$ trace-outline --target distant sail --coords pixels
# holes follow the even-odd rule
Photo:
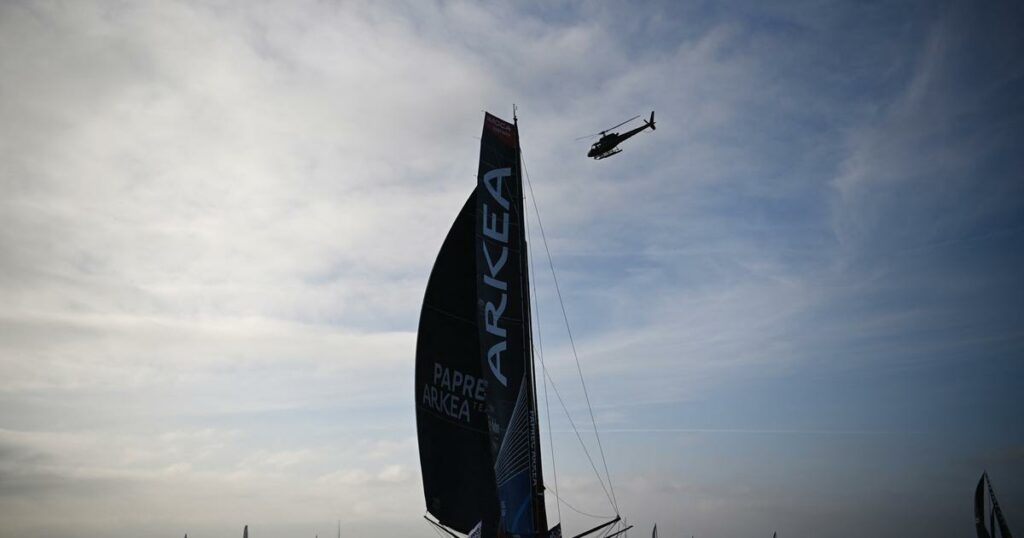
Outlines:
[[[476,292],[479,306],[477,312],[481,367],[487,383],[486,408],[489,422],[490,444],[501,514],[501,527],[504,533],[514,536],[543,536],[548,533],[541,468],[539,436],[533,375],[527,254],[522,201],[522,185],[517,127],[489,114],[485,114],[476,194]]]
[[[975,523],[977,538],[992,538],[985,526],[985,483],[986,475],[983,473],[976,487],[974,501]]]
[[[1007,522],[996,497],[990,480],[987,473],[983,473],[976,487],[974,503],[976,533],[978,538],[1013,538]],[[989,525],[986,529],[985,520],[985,511],[986,505],[985,501],[986,483],[991,505],[991,511],[989,515]]]
[[[416,354],[416,417],[424,492],[428,512],[442,524],[466,534],[479,522],[485,521],[485,536],[494,536],[498,515],[497,496],[490,454],[484,399],[488,386],[481,373],[476,317],[477,306],[475,277],[474,227],[477,195],[473,192],[467,200],[446,237],[429,278],[420,317]]]
[[[992,503],[992,514],[998,526],[1000,538],[1013,538],[1000,506],[993,490],[990,478],[989,478],[986,473],[982,476],[987,482],[989,495]],[[990,527],[994,536],[995,533],[995,526],[990,523]]]

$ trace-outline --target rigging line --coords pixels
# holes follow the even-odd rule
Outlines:
[[[555,448],[553,440],[553,432],[548,394],[548,381],[545,375],[543,388],[545,408],[551,458],[551,466],[554,482],[554,490],[557,494],[558,487],[557,468],[555,457]],[[543,342],[541,329],[540,308],[535,309],[537,343],[534,350],[542,365],[542,370],[546,371],[543,350]],[[536,278],[530,280],[535,305],[539,305],[539,297],[537,291]],[[556,510],[559,522],[562,522],[561,507],[561,499],[556,495]],[[528,218],[523,218],[526,225],[526,231],[528,243],[532,240]],[[528,256],[531,274],[536,275],[533,257]],[[526,212],[524,203],[524,217]],[[520,146],[520,157],[522,151]]]
[[[547,380],[549,380],[552,388],[561,405],[572,428],[577,437],[584,452],[606,496],[617,514],[618,510],[614,495],[609,493],[609,488],[605,486],[604,481],[601,476],[578,429],[572,419],[571,415],[554,382],[542,361],[542,369]],[[542,225],[540,220],[535,198],[532,189],[532,183],[530,183],[528,171],[525,165],[525,161],[523,158],[522,163],[523,170],[526,174],[531,196],[542,234],[542,238],[544,238]],[[553,264],[547,246],[546,239],[544,239],[545,250],[548,251],[548,260],[553,272]],[[564,306],[562,304],[563,316],[565,316]],[[578,369],[579,367],[578,356],[576,360]],[[520,156],[522,159],[522,150],[520,147]],[[592,407],[590,408],[592,419],[593,417]],[[604,465],[607,473],[607,465],[605,461]],[[586,395],[586,388],[584,383],[583,387]],[[589,409],[590,406],[588,397],[587,401]],[[567,328],[568,324],[567,318],[565,318]],[[600,446],[600,440],[598,436],[599,448]],[[561,297],[559,293],[559,299],[561,303]],[[595,433],[597,432],[595,423]],[[571,341],[571,332],[569,335]],[[610,482],[610,475],[608,479]]]
[[[429,525],[429,528],[434,532],[435,536],[437,536],[441,538],[448,538],[429,520],[427,520]]]
[[[621,535],[622,533],[627,531],[629,527],[628,521],[624,518],[615,524],[615,533],[611,528],[605,538],[611,538],[617,535]]]
[[[614,508],[617,510],[608,489],[605,485],[603,480],[583,439],[570,414],[568,409],[557,388],[557,387],[543,363],[542,364],[542,370],[547,380],[551,383],[551,387],[557,398],[571,426],[573,431],[576,435],[585,454],[607,498]]]
[[[611,533],[619,528],[623,523],[620,519],[611,526],[605,528],[600,532],[596,538],[605,538],[611,535]]]
[[[619,513],[613,485],[611,479],[592,407],[590,401],[588,392],[578,356],[564,304],[558,283],[556,274],[540,216],[539,209],[529,176],[522,150],[520,146],[520,155],[527,182],[538,223],[539,228],[549,264],[564,320],[570,344],[574,357],[593,426],[602,461],[611,492],[611,498],[615,512]]]
[[[553,491],[549,488],[544,488],[548,491],[552,491],[552,495],[556,496],[556,499],[567,506],[568,508],[581,515],[598,519],[612,519],[614,516],[592,514],[587,512],[585,512],[576,508],[567,501],[563,499],[558,495],[557,491]]]

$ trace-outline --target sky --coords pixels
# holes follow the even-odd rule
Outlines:
[[[517,104],[524,161],[530,178],[537,333],[546,368],[566,405],[540,406],[546,483],[569,504],[547,498],[550,517],[579,532],[612,512],[566,416],[572,416],[592,454],[596,445],[548,261],[537,233],[542,226],[590,397],[620,513],[645,533],[657,521],[660,536],[970,536],[973,486],[987,468],[1012,529],[1024,525],[1024,194],[1024,10],[1018,2],[379,2],[13,1],[0,6],[0,537],[237,536],[248,523],[254,538],[330,535],[361,536],[434,536],[426,524],[415,433],[413,367],[416,327],[426,280],[445,233],[475,182],[483,109],[508,119]],[[592,162],[580,137],[653,109],[658,127],[626,142],[618,157]]]

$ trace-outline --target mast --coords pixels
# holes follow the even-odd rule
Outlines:
[[[532,307],[530,290],[529,251],[526,234],[526,212],[525,189],[523,185],[522,153],[518,133],[517,105],[513,104],[513,124],[517,134],[516,138],[515,175],[519,182],[520,221],[521,279],[521,294],[523,298],[524,326],[524,341],[526,377],[527,377],[532,422],[530,426],[531,464],[531,471],[534,501],[535,506],[539,506],[544,520],[538,524],[538,530],[543,533],[547,533],[546,510],[543,481],[538,408],[536,385],[535,358],[532,334]]]

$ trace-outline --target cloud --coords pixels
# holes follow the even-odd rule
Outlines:
[[[873,119],[851,133],[849,155],[834,183],[839,197],[834,213],[836,233],[841,241],[868,252],[929,248],[949,241],[979,239],[981,235],[1017,225],[1010,216],[1015,211],[1018,182],[1009,181],[1010,170],[1019,162],[1013,149],[1020,119],[995,112],[1012,105],[1012,93],[1022,68],[1020,60],[1004,55],[1010,32],[996,31],[985,33],[975,31],[973,24],[993,23],[999,27],[1008,20],[992,13],[982,13],[950,6],[948,15],[932,22],[906,88]]]
[[[410,510],[392,508],[383,499],[403,499],[403,506],[414,506],[415,476],[404,464],[389,463],[373,465],[356,450],[337,449],[338,445],[290,450],[273,450],[245,446],[246,436],[236,431],[203,430],[166,431],[155,435],[114,433],[28,433],[5,430],[0,433],[0,452],[5,456],[0,470],[4,485],[1,493],[6,507],[23,507],[20,515],[9,520],[14,528],[36,533],[48,512],[61,510],[65,518],[51,524],[58,529],[78,525],[104,527],[111,518],[124,518],[116,532],[142,525],[155,528],[188,524],[201,528],[228,524],[223,515],[227,510],[246,520],[267,521],[260,511],[286,521],[314,520],[330,510],[351,521],[369,518],[377,520],[410,516]],[[311,503],[303,510],[272,511],[283,490]],[[140,503],[150,507],[133,515],[124,513],[123,506]],[[355,447],[377,441],[353,439]],[[335,503],[343,505],[340,514]]]
[[[476,173],[481,108],[508,116],[512,102],[519,104],[525,157],[588,381],[601,426],[685,421],[689,408],[709,410],[706,421],[734,421],[747,399],[789,379],[770,401],[795,401],[792,421],[815,423],[832,404],[802,372],[887,371],[978,357],[979,376],[993,378],[992,355],[1020,351],[1016,311],[1020,201],[1017,98],[1020,72],[1015,8],[967,9],[962,6],[716,6],[514,5],[477,3],[121,4],[35,2],[0,5],[0,395],[0,532],[19,536],[151,534],[185,526],[209,534],[237,532],[238,521],[252,521],[272,535],[294,535],[342,517],[354,534],[384,536],[415,528],[423,505],[417,482],[411,378],[417,312],[433,258]],[[809,512],[854,526],[888,501],[908,507],[889,485],[849,476],[860,454],[829,441],[791,443],[773,452],[619,434],[606,442],[623,506],[640,517],[675,514],[661,525],[759,532],[774,513],[827,529]],[[541,248],[533,249],[547,363],[575,413],[583,403]],[[578,137],[654,108],[659,130],[628,141],[623,157],[590,163]],[[566,497],[587,512],[606,503],[582,456],[567,449],[558,457]],[[877,447],[879,474],[906,462]],[[850,481],[849,494],[827,495],[830,479]],[[807,446],[816,476],[792,461]],[[797,476],[798,480],[749,465],[755,459]],[[734,471],[727,484],[700,466]],[[574,442],[556,416],[557,441]]]

